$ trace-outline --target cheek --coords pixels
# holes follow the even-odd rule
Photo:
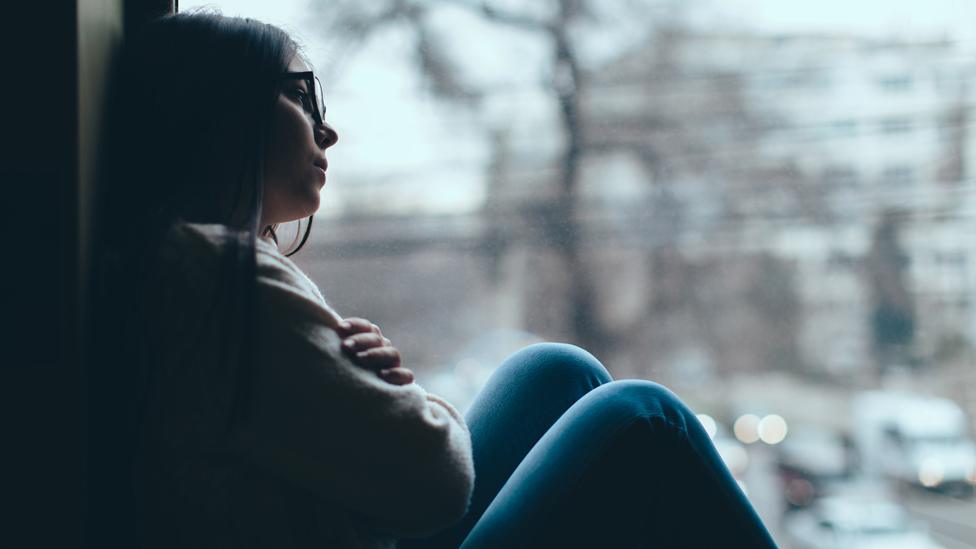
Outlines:
[[[269,153],[266,159],[268,169],[281,175],[294,174],[300,166],[302,157],[307,149],[312,129],[304,113],[284,99],[280,99],[272,123],[269,138],[268,149]]]
[[[269,214],[277,220],[294,220],[311,214],[317,209],[320,201],[319,197],[316,171],[311,164],[309,151],[315,146],[311,126],[303,112],[298,111],[287,104],[279,104],[270,132],[265,161],[265,176],[264,205]]]
[[[287,144],[287,134],[280,116],[276,116],[272,123],[266,144],[265,169],[267,179],[274,181],[280,178],[283,167],[287,164],[287,155],[289,148]]]
[[[293,125],[281,123],[276,125],[275,129],[270,133],[264,170],[266,183],[269,187],[281,190],[294,185],[296,179],[302,177],[302,156],[303,146],[301,140],[296,137],[296,132]]]

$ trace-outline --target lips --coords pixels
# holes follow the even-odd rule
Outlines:
[[[317,177],[320,185],[325,185],[326,176],[326,172],[328,165],[327,161],[323,157],[313,162],[313,164],[318,171]]]

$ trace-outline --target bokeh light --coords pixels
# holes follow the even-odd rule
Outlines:
[[[735,437],[741,442],[745,444],[751,444],[757,442],[759,439],[758,427],[760,422],[760,418],[753,414],[744,414],[737,419],[734,424],[733,429]]]
[[[941,461],[937,459],[930,458],[923,461],[920,465],[918,475],[919,482],[924,486],[928,488],[932,488],[941,484],[944,478],[944,467]]]
[[[762,418],[759,422],[757,428],[758,435],[761,440],[766,443],[772,445],[778,444],[784,440],[788,432],[787,424],[784,418],[775,414],[770,414]]]
[[[710,438],[714,438],[717,432],[717,423],[712,417],[707,414],[697,414],[697,417],[701,423],[704,429]]]
[[[729,470],[735,475],[740,475],[744,473],[748,465],[749,460],[747,451],[743,447],[736,445],[730,445],[719,449],[719,453]]]

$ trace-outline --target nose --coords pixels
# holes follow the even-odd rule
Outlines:
[[[338,140],[338,135],[334,128],[332,128],[328,123],[324,122],[320,124],[315,125],[315,140],[318,146],[319,146],[324,150],[334,145]]]

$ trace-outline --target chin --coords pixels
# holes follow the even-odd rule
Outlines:
[[[320,196],[316,192],[314,200],[309,201],[307,206],[306,211],[303,217],[307,217],[315,214],[319,210],[320,206]]]
[[[317,212],[320,206],[321,199],[317,190],[309,189],[304,194],[295,197],[294,207],[289,216],[294,221],[309,217]]]
[[[307,203],[302,209],[298,211],[298,214],[295,220],[303,219],[313,215],[318,211],[320,205],[318,199],[312,203]]]
[[[274,222],[279,224],[297,222],[309,217],[317,212],[319,205],[317,201],[313,204],[306,204],[301,207],[298,207],[290,211],[287,215],[283,216],[284,219]]]

